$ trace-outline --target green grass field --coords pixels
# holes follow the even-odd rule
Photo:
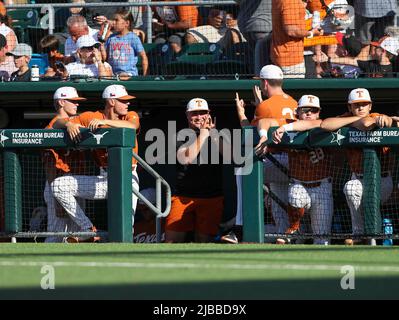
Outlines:
[[[399,299],[399,249],[394,247],[383,247],[305,246],[301,245],[289,246],[247,244],[237,245],[203,244],[160,245],[124,244],[81,244],[77,245],[59,244],[4,244],[0,244],[0,299],[43,299],[58,299],[62,298],[85,299],[267,299],[360,299]],[[345,265],[352,265],[355,269],[355,290],[342,290],[340,285],[343,275],[340,268]],[[40,268],[44,265],[53,265],[55,272],[55,290],[43,290],[40,285],[43,275]]]

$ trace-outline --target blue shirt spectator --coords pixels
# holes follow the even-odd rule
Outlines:
[[[140,40],[133,32],[129,32],[128,34],[124,35],[115,34],[109,37],[105,44],[107,52],[108,61],[112,68],[115,74],[123,73],[127,73],[131,76],[138,76],[138,70],[136,66],[138,59],[138,54],[144,50],[143,46]]]

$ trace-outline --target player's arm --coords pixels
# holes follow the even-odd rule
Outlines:
[[[208,129],[201,129],[199,134],[191,145],[184,147],[183,146],[178,149],[177,154],[177,158],[181,164],[185,165],[193,163],[199,154],[201,149],[203,145],[207,140],[210,135],[210,133]]]
[[[355,128],[359,130],[366,131],[372,130],[376,128],[377,127],[376,120],[375,118],[369,117],[364,117],[352,123],[350,126]]]
[[[349,65],[358,66],[358,60],[357,58],[347,57],[337,57],[333,58],[330,58],[330,62],[333,63],[338,64]]]
[[[250,126],[250,123],[245,113],[245,104],[244,100],[240,99],[240,98],[237,92],[236,93],[236,99],[235,97],[237,115],[240,122],[240,125],[241,127]]]
[[[281,126],[276,130],[273,133],[273,142],[277,144],[281,142],[284,132],[291,131],[298,131],[300,132],[305,131],[316,128],[319,128],[321,123],[322,123],[322,120],[318,119],[319,120],[301,120],[287,124]]]
[[[81,137],[80,132],[80,128],[84,128],[84,126],[80,123],[79,118],[80,120],[80,116],[78,117],[77,117],[72,120],[68,120],[60,118],[53,124],[53,128],[56,129],[66,129],[68,134],[73,141],[78,142],[80,141]]]
[[[259,143],[255,146],[255,150],[256,154],[261,155],[265,154],[267,151],[267,147],[266,143],[268,139],[268,132],[270,128],[274,126],[278,126],[278,122],[274,119],[270,118],[263,118],[258,121],[257,127],[260,138]]]
[[[347,117],[335,117],[324,119],[321,124],[320,127],[325,130],[330,131],[335,131],[343,127],[351,125],[362,118],[358,116],[351,116]]]
[[[399,117],[397,116],[392,116],[391,119],[393,120],[392,125],[392,127],[399,127]]]

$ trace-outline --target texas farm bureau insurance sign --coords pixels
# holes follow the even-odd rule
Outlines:
[[[57,132],[35,131],[6,131],[4,130],[0,132],[0,141],[2,147],[20,145],[42,145],[54,142],[54,139],[64,139],[65,133],[63,132]],[[50,139],[52,141],[46,141]]]
[[[342,145],[343,144],[368,144],[373,145],[378,144],[382,145],[387,144],[399,144],[398,138],[399,136],[399,132],[398,128],[384,129],[369,131],[362,131],[351,128],[352,129],[340,129],[335,132],[332,132],[332,138],[330,142],[332,144]]]

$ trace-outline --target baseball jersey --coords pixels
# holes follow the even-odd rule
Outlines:
[[[80,124],[85,127],[88,127],[90,122],[94,119],[103,120],[107,119],[105,115],[102,111],[98,111],[94,112],[89,111],[83,113],[71,120],[71,121],[75,123]],[[94,158],[98,166],[106,168],[108,163],[108,155],[106,149],[93,149]],[[130,110],[126,116],[122,116],[118,119],[131,122],[137,124],[137,128],[136,133],[137,134],[140,126],[138,113]],[[132,151],[137,154],[138,152],[138,147],[137,136],[135,139],[135,146]],[[132,164],[135,165],[138,161],[132,157]]]
[[[330,176],[331,166],[331,150],[324,148],[317,148],[310,150],[298,150],[290,149],[288,153],[289,164],[290,172],[291,177],[303,181],[311,181],[320,180]]]
[[[295,121],[295,111],[297,107],[297,101],[287,94],[281,95],[276,95],[269,98],[261,103],[256,107],[254,119],[252,121],[252,125],[256,125],[260,119],[267,118],[272,118],[276,120],[279,124],[279,125],[287,123],[287,120]]]
[[[84,173],[85,167],[85,151],[66,149],[57,149],[57,152],[53,149],[47,149],[44,153],[45,163],[48,165],[54,165],[60,171],[59,174],[67,173],[71,173],[78,174]],[[56,115],[44,129],[52,129],[55,122],[60,118]]]
[[[348,160],[349,165],[352,171],[357,174],[363,174],[363,148],[345,148],[345,152]],[[393,167],[394,161],[390,153],[390,148],[386,147],[380,147],[376,148],[379,158],[381,162],[381,172],[387,171],[391,171]],[[378,113],[370,113],[369,117],[375,118],[382,115]],[[353,116],[351,113],[347,112],[339,117],[346,117]]]

